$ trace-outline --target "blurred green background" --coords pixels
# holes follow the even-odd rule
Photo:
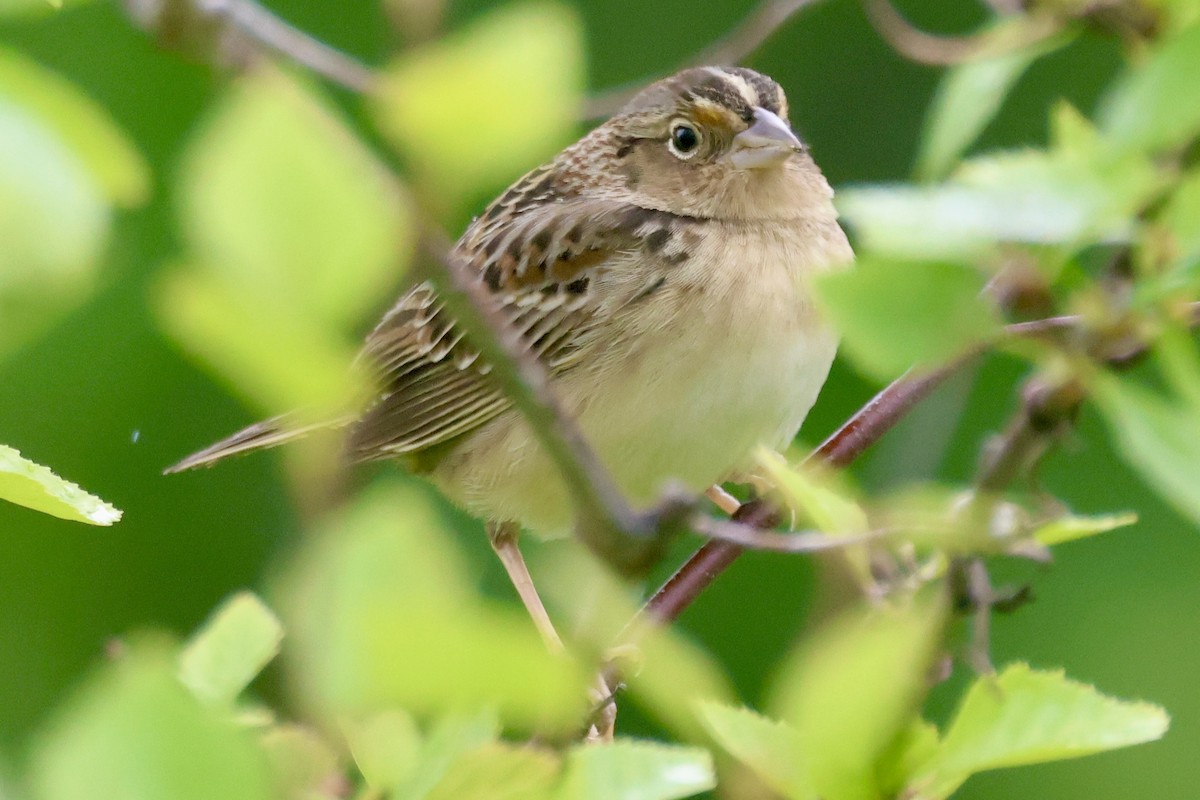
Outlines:
[[[156,273],[182,250],[170,195],[181,146],[223,86],[220,74],[159,50],[109,2],[0,23],[0,41],[67,77],[113,114],[155,172],[152,201],[118,219],[97,289],[85,305],[0,365],[0,440],[123,508],[126,519],[111,529],[85,528],[4,504],[0,511],[0,763],[19,761],[28,735],[118,634],[149,626],[186,634],[235,588],[264,588],[274,568],[298,545],[298,522],[275,455],[254,456],[196,474],[162,477],[163,466],[252,420],[254,414],[174,347],[158,329],[147,295]],[[1200,782],[1200,692],[1194,687],[1200,661],[1200,542],[1194,529],[1161,503],[1115,456],[1095,415],[1085,411],[1078,434],[1051,458],[1042,474],[1045,485],[1079,512],[1137,509],[1142,522],[1131,529],[1064,547],[1052,568],[1015,567],[999,577],[1033,581],[1036,602],[995,623],[995,661],[1026,659],[1037,667],[1056,667],[1113,695],[1156,701],[1173,713],[1172,730],[1162,742],[1079,761],[992,773],[973,779],[957,797],[1183,798]],[[792,20],[747,62],[779,80],[789,94],[795,124],[834,185],[907,179],[926,108],[941,71],[900,59],[872,30],[856,1],[825,0]],[[724,662],[747,701],[757,701],[772,665],[802,627],[815,573],[812,563],[793,557],[748,554],[687,613],[681,624]],[[980,444],[1011,412],[1018,363],[995,357],[973,374],[953,382],[853,469],[870,488],[926,476],[962,481],[971,475]],[[750,4],[732,0],[582,0],[575,4],[587,28],[589,83],[597,89],[667,72],[740,20]],[[1043,143],[1049,104],[1063,96],[1087,113],[1121,62],[1111,39],[1086,37],[1039,63],[1021,81],[976,149]],[[378,63],[395,42],[375,0],[281,1],[268,4],[286,19],[370,63]],[[815,444],[876,389],[839,362],[802,435]],[[985,17],[979,6],[948,1],[901,4],[914,23],[940,31],[965,31]],[[481,534],[465,541],[480,574],[498,596],[509,592]],[[490,4],[450,2],[449,24],[459,24]],[[949,687],[933,694],[935,709],[955,696]]]

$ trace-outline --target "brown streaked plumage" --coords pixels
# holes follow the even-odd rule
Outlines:
[[[787,100],[776,82],[749,69],[705,67],[687,70],[646,88],[613,118],[513,184],[472,223],[455,247],[502,303],[509,320],[551,372],[557,391],[616,478],[636,503],[653,499],[666,479],[677,478],[698,491],[741,467],[755,445],[783,446],[794,436],[828,370],[837,341],[814,314],[806,284],[811,274],[848,263],[852,255],[836,220],[827,183],[787,125]],[[354,461],[403,458],[423,468],[448,495],[485,519],[514,520],[546,534],[563,530],[571,520],[566,494],[547,458],[427,283],[407,292],[367,338],[362,357],[377,370],[383,391],[349,427],[347,452]],[[176,466],[181,469],[208,464],[230,454],[276,444],[293,435],[268,422],[222,441]]]

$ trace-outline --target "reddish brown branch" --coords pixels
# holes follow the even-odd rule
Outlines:
[[[940,369],[917,376],[904,376],[886,387],[828,438],[810,457],[837,467],[847,466],[885,434],[917,404],[926,398],[946,379],[960,370],[976,356],[972,353]],[[710,541],[696,551],[654,595],[645,606],[644,612],[663,622],[673,621],[726,569],[744,552],[745,548],[727,541]],[[768,528],[778,524],[779,512],[772,505],[760,500],[745,504],[734,515],[733,520],[752,527]]]

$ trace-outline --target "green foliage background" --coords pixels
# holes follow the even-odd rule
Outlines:
[[[186,635],[233,589],[265,587],[279,563],[298,546],[300,526],[274,455],[249,458],[194,475],[163,478],[162,467],[255,416],[167,340],[150,307],[151,288],[160,268],[183,249],[174,215],[180,150],[223,84],[209,69],[159,51],[110,4],[97,2],[34,19],[0,21],[0,40],[67,77],[109,111],[149,161],[154,182],[151,202],[118,216],[97,289],[85,305],[0,364],[0,439],[122,508],[126,518],[112,529],[83,528],[0,503],[0,761],[20,761],[28,735],[103,652],[108,638],[149,626]],[[1142,521],[1134,529],[1060,548],[1052,570],[1015,566],[1008,578],[1035,580],[1037,602],[995,622],[996,663],[1022,658],[1039,667],[1056,668],[1119,697],[1141,697],[1166,706],[1174,720],[1165,740],[1098,758],[985,774],[967,784],[957,797],[1162,798],[1191,796],[1200,780],[1200,695],[1194,682],[1200,655],[1200,545],[1195,528],[1169,509],[1118,460],[1094,411],[1087,408],[1075,436],[1045,465],[1043,481],[1080,513],[1136,508]],[[910,178],[922,122],[941,71],[902,60],[872,32],[856,2],[828,0],[795,18],[749,61],[787,88],[796,125],[835,186]],[[768,667],[791,645],[803,625],[817,570],[808,559],[752,554],[743,558],[685,616],[681,625],[715,654],[749,702],[759,701]],[[979,370],[952,383],[852,469],[864,486],[879,487],[922,476],[967,481],[983,436],[1003,423],[1015,403],[1010,390],[1022,364],[993,356]],[[731,27],[746,11],[742,1],[599,0],[575,3],[586,27],[589,83],[600,88],[665,72]],[[1034,64],[984,133],[976,149],[1045,143],[1048,108],[1061,97],[1090,115],[1099,92],[1119,70],[1120,58],[1112,39],[1085,34],[1064,50]],[[293,1],[270,4],[279,14],[335,46],[377,63],[387,54],[390,33],[375,0]],[[815,443],[862,403],[876,388],[840,362],[801,435]],[[914,21],[937,30],[965,30],[984,17],[972,4],[928,1],[903,6]],[[471,567],[499,598],[510,594],[481,534],[464,539]],[[450,24],[467,19],[489,4],[482,2],[451,2]],[[282,696],[280,675],[272,669],[259,686],[269,699]],[[934,707],[951,703],[963,686],[956,682],[934,691]],[[632,713],[622,720],[623,731],[643,724]]]

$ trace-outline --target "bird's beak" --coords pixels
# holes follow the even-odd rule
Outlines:
[[[749,128],[734,137],[729,154],[730,161],[737,169],[761,169],[779,165],[786,161],[790,156],[803,150],[803,145],[784,120],[769,110],[757,106],[753,111],[754,121]]]

